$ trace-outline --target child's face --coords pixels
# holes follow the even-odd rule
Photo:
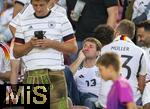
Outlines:
[[[111,73],[111,69],[108,67],[104,67],[106,66],[99,65],[99,70],[101,75],[104,80],[109,80],[109,79],[111,75],[110,75]]]

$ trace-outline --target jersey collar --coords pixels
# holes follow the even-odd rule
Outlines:
[[[117,41],[125,41],[131,43],[133,43],[134,44],[130,38],[129,38],[125,35],[121,35],[117,36],[114,40],[114,42]]]
[[[43,16],[37,16],[35,12],[34,15],[34,16],[39,19],[45,18],[49,16],[51,12],[50,10],[47,15]]]

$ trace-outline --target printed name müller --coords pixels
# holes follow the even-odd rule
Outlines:
[[[3,84],[5,85],[0,85],[0,109],[7,107],[22,107],[24,109],[50,109],[50,85],[48,84],[17,84],[17,85],[12,87],[12,85],[8,84]]]

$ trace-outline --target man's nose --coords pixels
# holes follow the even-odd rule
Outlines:
[[[85,47],[84,50],[87,51],[89,50],[89,47]]]

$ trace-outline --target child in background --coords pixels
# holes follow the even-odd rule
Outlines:
[[[113,82],[113,84],[107,98],[107,108],[105,109],[136,109],[136,106],[133,100],[133,93],[131,87],[126,79],[120,76],[120,72],[121,66],[120,59],[118,55],[114,53],[110,52],[111,53],[106,53],[101,56],[98,60],[97,62],[97,66],[98,66],[101,73],[102,78],[107,81],[108,80],[112,80]]]

